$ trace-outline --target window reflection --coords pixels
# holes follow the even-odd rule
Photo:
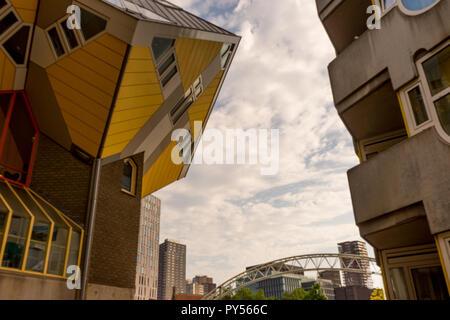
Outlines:
[[[390,270],[390,274],[392,289],[394,297],[392,297],[396,300],[409,300],[409,295],[407,286],[405,278],[404,269],[402,268],[393,268],[391,269]]]
[[[422,10],[430,6],[439,0],[402,0],[402,2],[406,9],[413,11],[417,11]]]

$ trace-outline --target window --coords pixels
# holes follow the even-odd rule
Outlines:
[[[227,66],[231,58],[232,54],[234,50],[235,45],[233,44],[224,43],[221,50],[221,65],[222,69],[226,69]]]
[[[77,37],[75,31],[68,28],[67,25],[65,18],[64,20],[60,22],[60,26],[63,31],[63,33],[65,37],[66,42],[70,50],[72,50],[78,47],[79,45]]]
[[[156,65],[157,64],[161,61],[161,59],[169,50],[173,48],[175,44],[175,40],[173,39],[155,37],[152,42],[152,49],[154,56]]]
[[[401,0],[405,8],[412,11],[417,11],[425,9],[429,7],[438,1],[439,0]]]
[[[0,94],[0,128],[2,128],[0,139],[0,177],[7,179],[11,182],[23,185],[29,185],[31,177],[31,170],[36,150],[39,131],[36,123],[32,114],[30,106],[24,92],[13,92],[15,93]]]
[[[123,191],[130,194],[135,195],[136,191],[136,174],[137,168],[133,160],[127,158],[124,162],[123,166],[122,187],[122,191]]]
[[[412,278],[413,278],[415,292],[416,294],[417,300],[449,300],[447,289],[445,285],[445,280],[443,272],[441,266],[433,267],[417,268],[411,269]]]
[[[3,18],[0,19],[0,36],[2,35],[15,24],[19,21],[17,17],[13,11],[8,12]]]
[[[48,34],[50,38],[51,42],[53,46],[54,51],[57,57],[61,57],[62,56],[66,53],[57,29],[56,27],[52,27],[52,28],[48,30]]]
[[[432,7],[441,0],[381,0],[382,8],[383,12],[389,11],[392,7],[397,6],[405,13],[411,15],[417,15],[422,13],[426,11]]]
[[[85,41],[87,41],[92,38],[99,34],[106,29],[107,21],[91,12],[82,8],[81,9],[81,33]]]
[[[412,111],[413,111],[415,122],[417,126],[418,126],[429,120],[425,105],[421,91],[420,86],[418,85],[412,89],[408,92],[408,96]]]
[[[17,65],[21,65],[25,63],[30,35],[31,27],[27,25],[23,26],[2,45]]]

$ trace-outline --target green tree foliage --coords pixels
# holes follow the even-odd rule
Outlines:
[[[322,292],[319,284],[315,284],[309,291],[305,291],[302,287],[295,290],[291,293],[285,292],[281,300],[327,300],[327,298]],[[224,296],[223,300],[238,300],[242,301],[247,300],[275,300],[275,298],[266,298],[262,290],[259,290],[256,294],[251,290],[246,288],[242,288],[233,295]]]

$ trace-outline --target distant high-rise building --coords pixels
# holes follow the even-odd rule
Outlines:
[[[213,278],[205,276],[197,276],[193,278],[193,283],[195,283],[202,286],[203,288],[204,294],[206,294],[216,289],[216,285],[213,280]]]
[[[321,271],[323,272],[319,272],[319,277],[320,279],[324,279],[331,280],[334,288],[338,288],[342,286],[341,276],[340,271]]]
[[[206,294],[208,292],[205,292],[204,286],[198,283],[196,283],[191,280],[186,280],[186,294],[191,295],[200,295],[202,296]]]
[[[159,266],[158,289],[158,300],[169,300],[176,295],[185,294],[186,288],[186,246],[175,240],[166,239],[164,243],[160,244],[159,253]]]
[[[358,286],[368,288],[373,288],[372,277],[367,273],[344,272],[344,286]],[[338,244],[339,253],[348,254],[358,255],[367,257],[368,255],[367,249],[365,243],[361,241],[349,241],[345,242],[339,243]],[[351,268],[357,269],[361,268],[367,271],[369,268],[369,262],[365,261],[360,261],[359,265],[355,263]],[[346,264],[350,261],[343,259]]]
[[[161,200],[151,195],[141,200],[141,207],[140,227],[138,249],[135,300],[157,300],[158,284],[158,271],[159,249],[160,214],[161,212]]]
[[[321,292],[326,296],[328,300],[335,300],[335,292],[333,282],[332,280],[321,278],[316,279],[307,281],[302,281],[302,288],[306,291],[308,291],[312,289],[312,288],[315,284],[319,284]]]

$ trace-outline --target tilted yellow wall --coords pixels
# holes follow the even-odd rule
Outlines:
[[[102,137],[108,117],[127,46],[123,41],[105,33],[94,41],[75,51],[66,57],[59,60],[54,64],[47,68],[47,73],[70,134],[73,143],[93,156],[97,156]]]
[[[151,194],[172,183],[178,180],[179,177],[183,168],[183,164],[178,165],[174,164],[171,158],[173,148],[176,148],[177,142],[172,142],[165,150],[158,159],[144,176],[143,180],[142,191],[142,196],[144,197]]]
[[[197,140],[199,132],[194,132],[194,121],[200,121],[204,122],[209,111],[212,106],[216,93],[219,88],[221,80],[225,71],[221,71],[211,83],[201,96],[193,105],[188,112],[189,117],[191,126],[191,131],[194,139]]]
[[[120,153],[164,102],[160,86],[149,47],[132,47],[130,51],[129,57],[122,81],[106,141],[104,151],[102,157],[106,157]]]
[[[10,0],[10,1],[12,5],[16,10],[23,22],[30,23],[34,23],[38,4],[38,0]]]
[[[178,38],[176,45],[176,50],[177,58],[184,90],[186,91],[219,53],[223,44],[219,42],[182,38]]]
[[[0,50],[0,90],[13,90],[14,88],[14,84],[15,78],[16,68],[14,65],[2,50]]]

